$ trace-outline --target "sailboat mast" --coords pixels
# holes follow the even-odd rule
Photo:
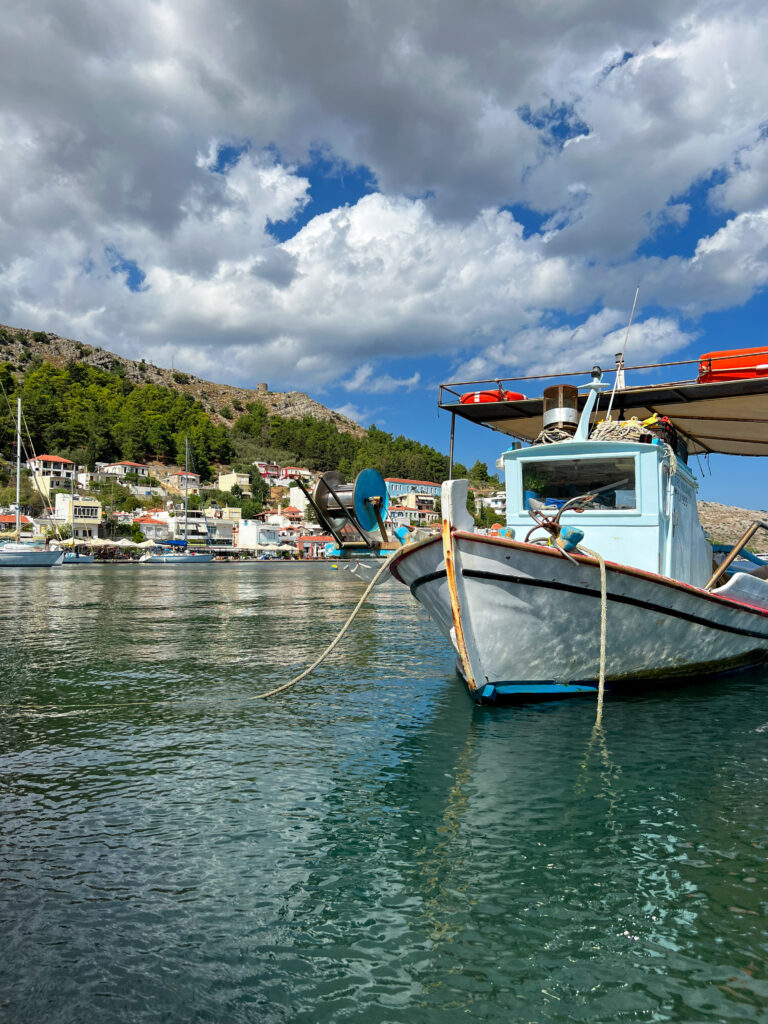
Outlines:
[[[21,534],[20,492],[21,445],[21,400],[19,396],[17,399],[17,423],[16,468],[16,524],[17,540],[20,540]]]
[[[185,543],[188,539],[188,492],[189,472],[188,468],[189,462],[189,445],[188,438],[185,438],[185,507],[184,530],[184,537]]]

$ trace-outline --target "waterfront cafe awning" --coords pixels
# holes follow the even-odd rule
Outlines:
[[[653,415],[666,416],[688,440],[689,451],[693,454],[708,453],[759,456],[768,456],[768,377],[704,383],[694,381],[631,387],[616,391],[611,418],[628,419],[634,417],[643,420]],[[480,423],[524,441],[533,441],[542,429],[543,401],[542,397],[511,401],[460,403],[460,395],[480,387],[497,387],[496,381],[441,385],[439,407],[473,422]],[[610,393],[609,387],[598,404],[595,420],[601,420],[607,411]],[[587,395],[586,391],[578,397],[579,409],[583,408]],[[501,387],[509,386],[505,380]]]

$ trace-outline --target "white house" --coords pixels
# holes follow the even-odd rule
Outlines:
[[[76,467],[72,461],[62,457],[54,455],[44,454],[28,460],[27,467],[32,473],[43,494],[50,496],[51,491],[60,488],[70,488],[75,475]]]
[[[268,546],[276,548],[279,544],[278,528],[253,519],[242,519],[239,523],[237,538],[237,548],[241,550],[249,550],[258,551]]]
[[[305,468],[293,466],[280,467],[278,481],[281,484],[286,484],[291,480],[299,477],[303,479],[310,479],[312,476],[312,472]]]
[[[150,476],[150,471],[148,467],[144,465],[129,461],[123,461],[105,465],[101,470],[103,473],[121,478],[127,476],[136,476],[141,479],[148,480]]]
[[[506,516],[506,491],[500,490],[487,497],[479,498],[477,503],[480,508],[489,508],[494,512],[502,516]]]
[[[133,521],[134,525],[138,526],[145,538],[149,540],[162,541],[168,540],[171,535],[171,530],[167,522],[159,519],[152,515],[147,514],[136,518]]]

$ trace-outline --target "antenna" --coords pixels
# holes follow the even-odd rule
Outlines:
[[[609,404],[605,419],[609,420],[620,376],[621,376],[623,385],[623,373],[625,353],[639,293],[639,285],[636,291],[626,332],[624,344],[620,357],[620,361],[617,361],[617,365],[616,374]]]

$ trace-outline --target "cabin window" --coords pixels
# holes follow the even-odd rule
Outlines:
[[[587,507],[591,510],[629,510],[637,508],[634,457],[608,459],[595,458],[528,460],[521,461],[522,473],[523,505],[525,509],[550,507],[559,508],[574,497],[597,492],[596,497]]]

